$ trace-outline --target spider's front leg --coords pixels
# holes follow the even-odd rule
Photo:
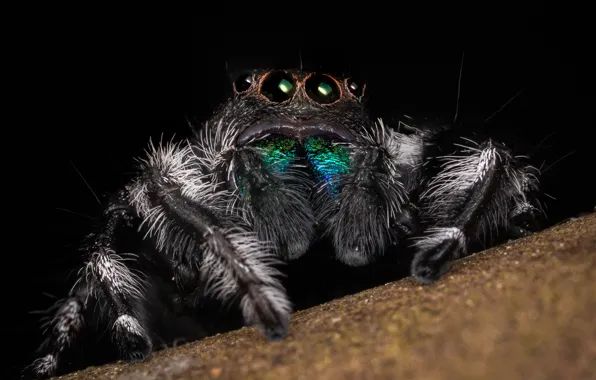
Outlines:
[[[482,144],[459,151],[456,155],[441,157],[443,164],[438,175],[430,181],[422,195],[422,203],[423,217],[430,225],[426,232],[415,244],[417,251],[412,264],[412,273],[419,282],[428,283],[435,281],[445,272],[450,262],[465,254],[470,241],[492,233],[517,231],[521,235],[527,234],[535,224],[535,216],[538,205],[534,195],[538,187],[538,181],[535,168],[521,163],[520,157],[514,157],[508,149],[502,145],[489,140]]]
[[[156,239],[158,249],[166,254],[174,264],[175,280],[185,288],[198,285],[196,279],[206,284],[207,290],[222,300],[228,300],[238,294],[241,298],[240,306],[246,323],[255,325],[270,339],[282,339],[287,333],[291,308],[284,289],[276,277],[277,273],[273,266],[276,262],[268,244],[260,240],[247,221],[228,211],[234,195],[226,190],[220,190],[211,173],[206,174],[204,169],[207,159],[196,155],[191,144],[185,143],[181,145],[167,144],[151,150],[147,159],[141,161],[142,175],[129,186],[132,204],[147,227],[147,235]]]

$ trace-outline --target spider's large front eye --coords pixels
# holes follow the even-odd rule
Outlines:
[[[269,74],[263,82],[260,90],[262,95],[263,95],[273,102],[282,102],[291,98],[294,94],[296,90],[296,86],[292,76],[282,71],[277,71]]]
[[[305,83],[305,89],[308,96],[315,101],[322,104],[329,104],[338,100],[341,95],[341,90],[334,79],[326,75],[320,74],[314,74],[307,79]]]
[[[240,76],[234,81],[234,88],[237,93],[242,93],[248,90],[252,85],[254,81],[252,74],[244,74]]]
[[[351,94],[360,99],[364,94],[365,89],[366,85],[364,81],[357,78],[350,78],[346,80],[346,87]]]

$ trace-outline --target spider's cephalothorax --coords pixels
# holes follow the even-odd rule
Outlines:
[[[192,138],[179,143],[150,144],[146,157],[139,159],[138,175],[110,200],[103,215],[104,223],[88,237],[83,248],[86,262],[72,291],[49,322],[44,354],[29,367],[39,376],[54,374],[62,354],[82,328],[89,301],[98,301],[110,323],[112,337],[123,358],[143,361],[153,349],[144,303],[153,285],[135,265],[145,261],[158,264],[167,278],[174,282],[180,294],[191,294],[200,286],[223,300],[238,296],[246,324],[254,324],[270,339],[281,339],[287,334],[291,305],[274,269],[275,262],[299,258],[318,239],[330,239],[336,259],[350,266],[364,266],[383,254],[399,255],[409,245],[416,250],[410,271],[423,284],[438,279],[450,262],[464,254],[469,243],[492,231],[526,231],[536,209],[535,194],[538,184],[534,168],[521,163],[506,147],[490,140],[463,148],[457,144],[442,149],[450,155],[433,158],[434,147],[442,143],[442,128],[432,129],[411,122],[394,127],[369,118],[361,102],[365,88],[364,83],[323,74],[286,71],[256,71],[234,78],[234,94]],[[129,254],[130,232],[137,235],[157,248],[135,256]]]
[[[323,232],[333,237],[337,258],[350,265],[363,265],[381,251],[386,242],[395,241],[396,227],[386,221],[396,222],[402,208],[406,208],[407,193],[397,169],[398,161],[383,153],[379,147],[384,131],[368,118],[360,101],[366,85],[350,79],[340,80],[324,74],[278,71],[239,76],[234,83],[236,96],[223,107],[215,117],[217,124],[212,130],[204,129],[195,150],[197,157],[210,153],[202,172],[211,174],[210,182],[225,183],[228,211],[233,211],[249,224],[261,240],[272,243],[277,256],[286,259],[294,259],[306,253],[313,240]],[[376,210],[369,218],[362,218],[361,211]]]

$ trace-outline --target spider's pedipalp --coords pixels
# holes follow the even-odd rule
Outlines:
[[[331,237],[336,249],[336,255],[339,260],[351,266],[359,266],[366,265],[385,252],[388,246],[395,243],[404,235],[412,234],[416,229],[416,216],[410,202],[411,191],[415,189],[420,176],[423,150],[421,137],[416,135],[407,136],[394,131],[380,120],[371,129],[363,129],[363,141],[350,147],[350,172],[340,176],[337,181],[341,190],[335,199],[323,198],[319,203],[318,218],[326,224],[327,232]]]

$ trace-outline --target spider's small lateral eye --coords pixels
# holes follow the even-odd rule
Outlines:
[[[292,76],[282,71],[276,71],[268,74],[261,86],[260,92],[271,101],[276,102],[282,102],[292,98],[296,90],[295,82]]]
[[[322,104],[329,104],[338,100],[341,95],[341,91],[335,80],[327,75],[319,74],[314,74],[307,79],[305,83],[305,89],[308,96],[315,101]]]
[[[365,89],[366,85],[364,81],[357,78],[350,78],[346,79],[346,87],[351,94],[360,99],[364,94]]]
[[[253,75],[249,74],[244,74],[240,76],[234,81],[234,88],[237,93],[242,93],[248,90],[252,85],[254,81]]]

